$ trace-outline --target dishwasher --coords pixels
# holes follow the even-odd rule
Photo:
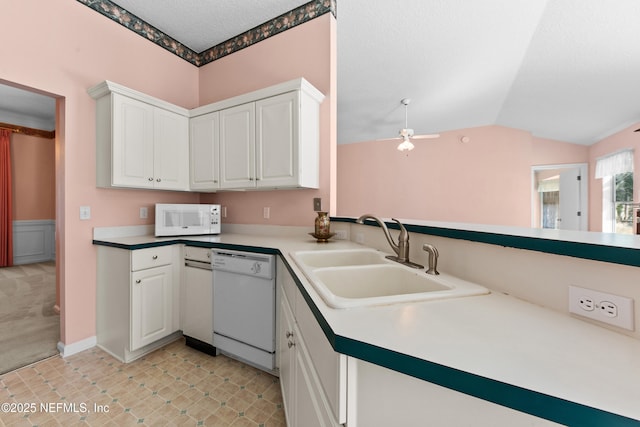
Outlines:
[[[275,370],[275,308],[275,259],[274,255],[227,250],[214,250],[212,254],[213,284],[213,345],[221,352],[259,368],[271,372]]]

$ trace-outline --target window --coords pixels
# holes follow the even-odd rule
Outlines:
[[[596,178],[602,178],[603,194],[602,231],[606,232],[626,234],[633,234],[633,150],[623,150],[596,160]]]

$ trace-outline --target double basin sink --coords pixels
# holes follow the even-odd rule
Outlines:
[[[485,294],[489,293],[488,289],[476,284],[462,280],[446,274],[434,275],[426,274],[425,270],[414,269],[386,259],[384,253],[375,249],[353,249],[306,251],[300,251],[290,254],[328,306],[335,308],[347,308],[441,299]]]

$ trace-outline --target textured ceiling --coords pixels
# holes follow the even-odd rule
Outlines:
[[[309,0],[186,0],[179,1],[173,0],[114,0],[113,2],[176,39],[196,52],[201,52],[308,2]]]
[[[338,3],[338,142],[346,143],[394,136],[405,117],[399,100],[410,96],[409,125],[418,133],[430,133],[495,124],[531,131],[536,136],[583,144],[591,144],[640,120],[640,25],[636,22],[640,15],[640,2],[636,0],[481,0],[403,0],[398,2],[351,0]]]
[[[338,143],[348,143],[396,136],[405,119],[400,99],[410,97],[409,124],[419,134],[496,124],[530,131],[536,136],[583,144],[591,144],[640,120],[639,84],[640,68],[640,0],[422,0],[337,0],[338,86]],[[293,0],[116,0],[118,4],[198,53],[305,3]],[[0,122],[8,99],[0,93]]]

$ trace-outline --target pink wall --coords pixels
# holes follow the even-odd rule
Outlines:
[[[595,179],[595,163],[598,158],[622,149],[630,148],[634,148],[634,202],[640,200],[640,133],[633,132],[640,127],[640,122],[639,122],[591,146],[589,152],[590,163],[589,178],[589,209],[590,213],[589,222],[589,228],[593,231],[602,231],[602,179]]]
[[[587,147],[533,137],[529,132],[498,126],[485,126],[442,133],[439,139],[418,141],[415,149],[408,154],[396,151],[397,143],[377,141],[338,145],[338,215],[355,216],[368,212],[384,217],[412,218],[429,220],[519,226],[528,227],[531,223],[531,165],[587,162]],[[459,141],[462,136],[470,137],[470,141],[465,143]]]
[[[62,343],[70,344],[95,335],[96,260],[92,237],[93,227],[153,224],[153,218],[142,220],[138,218],[139,206],[152,207],[156,202],[177,203],[197,203],[201,200],[199,194],[155,191],[98,189],[95,185],[95,103],[86,92],[88,88],[106,79],[187,108],[191,108],[233,95],[303,76],[327,95],[321,110],[322,132],[321,189],[284,192],[249,193],[221,195],[219,199],[229,206],[230,221],[261,223],[262,206],[272,207],[272,224],[311,224],[311,198],[319,196],[328,202],[333,177],[327,172],[336,156],[329,147],[335,140],[335,82],[335,19],[328,14],[199,69],[76,1],[54,1],[24,0],[3,8],[3,24],[0,28],[0,38],[13,41],[0,46],[0,55],[15,59],[0,64],[0,82],[35,90],[58,98],[55,150],[56,166],[56,210],[59,295],[62,314]],[[91,206],[92,220],[79,221],[79,206]],[[257,215],[253,206],[260,207]],[[202,196],[204,203],[210,196]]]
[[[0,39],[12,41],[1,45],[0,55],[11,60],[1,61],[0,79],[40,91],[59,98],[56,132],[56,210],[58,278],[61,282],[62,342],[69,344],[95,335],[96,258],[92,238],[92,228],[98,226],[134,225],[153,222],[138,220],[138,208],[160,202],[197,202],[198,195],[164,192],[113,190],[97,189],[95,185],[95,103],[85,91],[90,87],[107,79],[188,108],[198,105],[198,69],[181,59],[75,1],[55,1],[24,0],[3,6],[3,23],[0,27]],[[91,205],[93,219],[80,222],[78,212],[81,205]]]
[[[335,203],[330,203],[331,187],[335,181],[335,154],[330,147],[335,146],[335,131],[331,131],[336,111],[334,68],[335,70],[335,18],[329,13],[318,18],[202,67],[200,75],[200,105],[206,104],[300,77],[304,77],[325,95],[320,112],[320,188],[316,190],[292,190],[236,192],[223,192],[201,196],[201,202],[218,203],[227,207],[227,218],[223,220],[228,223],[312,226],[315,215],[312,202],[314,197],[322,197],[324,210],[335,209]],[[263,219],[263,207],[270,207],[270,220]]]
[[[55,218],[55,140],[13,133],[11,137],[11,149],[13,196],[13,220],[42,220]]]
[[[417,141],[415,149],[407,154],[396,150],[397,143],[376,141],[342,145],[338,146],[338,215],[357,216],[366,212],[385,217],[412,218],[428,220],[528,226],[530,219],[529,204],[530,192],[521,190],[529,187],[532,138],[529,133],[496,126],[489,126],[442,133],[439,139]],[[470,141],[465,143],[459,141],[462,136],[470,137]]]

